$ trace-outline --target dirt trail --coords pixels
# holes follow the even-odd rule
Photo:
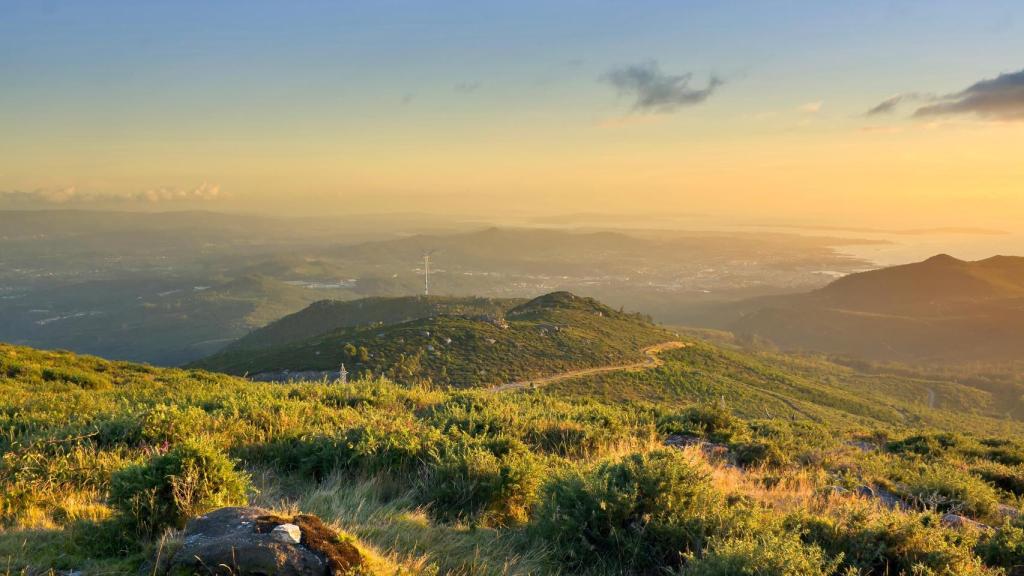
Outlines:
[[[491,388],[491,392],[501,392],[542,386],[565,380],[605,373],[623,371],[634,371],[650,369],[661,366],[663,362],[658,356],[661,352],[688,347],[689,343],[677,341],[669,341],[647,347],[642,350],[647,359],[642,361],[623,365],[613,365],[575,370],[527,380],[502,384]]]

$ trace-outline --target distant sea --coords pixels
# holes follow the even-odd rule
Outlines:
[[[963,260],[978,260],[997,255],[1014,256],[1024,256],[1024,233],[1015,232],[1003,234],[943,233],[893,234],[889,233],[858,233],[849,236],[861,238],[885,240],[888,244],[857,244],[836,246],[837,251],[870,261],[880,266],[889,266],[921,261],[935,255],[944,253]]]
[[[879,267],[890,266],[918,262],[939,254],[947,254],[963,260],[979,260],[998,255],[1011,256],[1024,256],[1024,232],[1019,227],[994,229],[973,229],[957,230],[941,229],[904,232],[896,231],[864,229],[851,229],[805,226],[738,226],[733,228],[745,231],[766,231],[818,236],[842,239],[879,241],[875,243],[854,242],[846,246],[840,242],[833,246],[838,252],[868,261]]]

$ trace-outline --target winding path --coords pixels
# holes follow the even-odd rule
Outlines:
[[[626,371],[635,371],[655,368],[660,366],[664,363],[658,356],[661,352],[688,347],[689,343],[678,341],[670,341],[646,347],[642,351],[646,357],[644,361],[621,365],[614,365],[580,369],[522,381],[506,383],[490,388],[491,392],[502,392],[542,386],[566,380],[611,372]]]

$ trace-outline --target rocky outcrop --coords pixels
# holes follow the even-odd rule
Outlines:
[[[221,508],[194,519],[186,527],[181,546],[168,558],[162,561],[155,572],[166,574],[210,574],[238,576],[326,576],[354,573],[364,559],[355,545],[343,539],[315,516],[302,515],[291,518],[276,516],[263,509],[248,507]]]

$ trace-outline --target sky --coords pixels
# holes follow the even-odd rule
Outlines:
[[[415,211],[475,215],[587,213],[685,215],[769,223],[895,227],[934,226],[1010,227],[1024,220],[1024,3],[1017,1],[687,1],[345,2],[112,2],[0,1],[0,208],[38,207],[245,211],[295,215]]]

